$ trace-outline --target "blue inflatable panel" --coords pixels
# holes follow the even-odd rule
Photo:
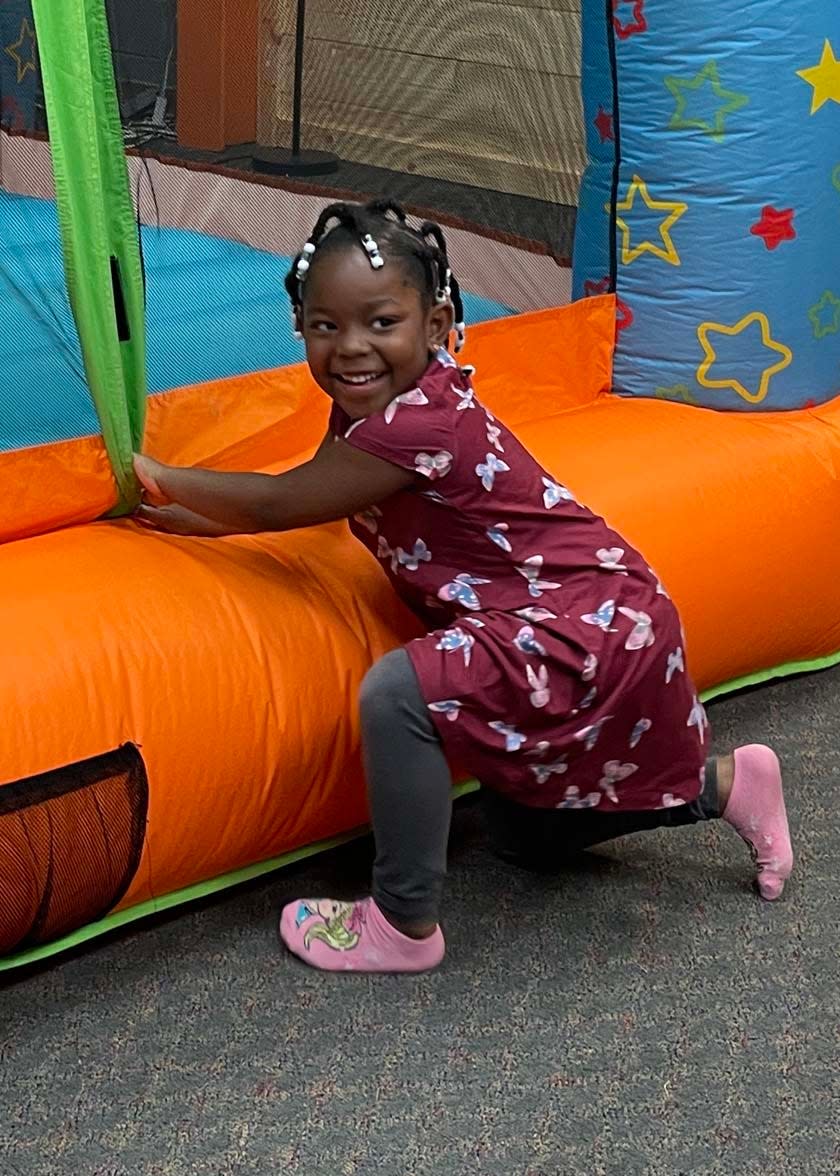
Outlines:
[[[303,360],[303,346],[292,337],[287,297],[282,284],[291,259],[198,232],[150,227],[141,231],[147,280],[148,375],[151,394],[191,384],[283,366]],[[52,202],[0,193],[0,429],[0,452],[96,434],[100,428],[87,389],[79,345],[66,293],[55,206]],[[465,292],[467,322],[502,317],[514,312],[502,305]]]
[[[828,400],[840,393],[840,4],[835,0],[812,0],[806,9],[783,0],[709,0],[702,8],[660,0],[615,0],[608,24],[603,3],[584,3],[584,96],[590,163],[582,188],[574,273],[576,297],[614,286],[620,302],[614,390],[625,395],[661,396],[719,409],[750,410],[791,409]]]

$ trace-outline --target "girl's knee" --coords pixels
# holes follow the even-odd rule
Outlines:
[[[367,726],[373,723],[393,722],[401,710],[401,705],[412,692],[418,693],[415,675],[406,651],[401,648],[392,651],[385,655],[369,669],[361,684],[359,695],[359,706],[363,725]]]

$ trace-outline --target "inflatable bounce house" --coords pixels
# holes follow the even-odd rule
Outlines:
[[[482,398],[562,480],[645,552],[682,610],[693,672],[707,695],[840,659],[840,304],[840,11],[835,0],[712,0],[701,7],[658,0],[473,0],[466,5],[276,0],[125,0],[3,0],[0,24],[0,969],[28,963],[138,917],[256,875],[353,833],[366,819],[355,710],[357,686],[373,660],[417,631],[377,564],[340,524],[294,533],[209,541],[154,534],[133,523],[132,449],[175,463],[277,472],[310,456],[324,433],[328,406],[301,363],[281,285],[288,261],[329,199],[391,195],[445,225],[472,323],[466,352]]]

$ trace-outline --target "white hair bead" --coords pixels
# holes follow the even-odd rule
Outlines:
[[[306,255],[310,257],[316,252],[316,244],[308,240],[303,246],[302,252]]]
[[[298,263],[296,272],[298,280],[302,279],[310,269],[310,261],[306,258],[301,258]]]
[[[362,238],[362,244],[369,257],[372,268],[379,269],[383,267],[385,263],[379,251],[379,248],[377,243],[370,234],[365,234]]]
[[[466,337],[466,325],[463,321],[455,324],[454,328],[456,333],[456,340],[457,340],[455,349],[456,353],[462,349],[465,343]]]
[[[293,330],[293,335],[296,340],[303,341],[304,337],[303,333],[297,328]]]

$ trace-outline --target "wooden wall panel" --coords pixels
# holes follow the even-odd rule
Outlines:
[[[218,151],[233,143],[252,141],[255,137],[259,103],[257,62],[260,48],[259,0],[178,0],[177,121],[178,140],[183,146]]]
[[[405,0],[399,5],[372,4],[369,0],[308,0],[304,98],[304,146],[336,151],[341,157],[364,163],[573,204],[584,159],[579,66],[580,16],[576,0],[521,0],[516,5],[500,0],[470,0],[468,7],[445,0]],[[292,83],[294,1],[263,0],[259,132],[262,142],[286,145],[289,139]]]

